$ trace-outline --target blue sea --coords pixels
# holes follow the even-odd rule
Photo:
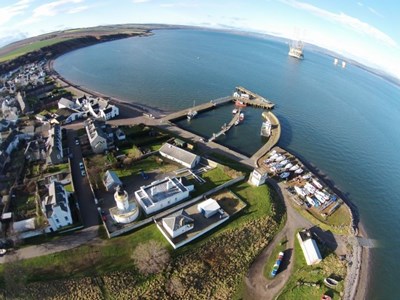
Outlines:
[[[282,133],[279,145],[297,154],[317,167],[331,179],[349,199],[357,205],[362,222],[370,238],[376,239],[376,248],[371,250],[372,267],[368,299],[396,299],[400,292],[400,260],[400,165],[399,160],[400,138],[400,88],[385,80],[348,63],[345,69],[333,65],[333,58],[324,54],[305,49],[305,59],[301,61],[288,57],[288,46],[282,42],[256,37],[201,30],[159,30],[151,37],[137,37],[100,44],[67,53],[56,60],[54,67],[63,76],[74,83],[129,102],[136,102],[171,111],[177,110],[232,94],[236,86],[241,85],[269,99],[276,104],[274,112],[281,121]],[[218,141],[251,155],[266,141],[260,137],[261,109],[245,108],[245,122],[231,131]],[[219,109],[201,114],[189,124],[185,119],[180,125],[208,137],[231,119],[232,106],[228,105]]]

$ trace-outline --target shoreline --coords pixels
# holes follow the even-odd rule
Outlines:
[[[53,67],[54,61],[57,58],[53,58],[46,63],[46,68],[52,78],[64,88],[80,96],[87,94],[96,97],[101,97],[106,99],[110,99],[110,103],[126,108],[126,111],[120,111],[120,118],[141,116],[145,113],[151,114],[156,118],[160,118],[171,112],[142,104],[131,102],[113,97],[111,97],[85,87],[80,86],[69,81],[60,75]],[[371,271],[370,251],[368,248],[354,245],[351,257],[351,264],[348,268],[348,272],[344,281],[349,281],[345,286],[345,296],[348,289],[349,299],[364,299],[368,294],[367,288],[370,280],[369,272]],[[355,231],[354,236],[359,236],[368,238],[364,227],[360,220],[357,206],[349,200],[326,174],[321,173],[319,169],[303,158],[302,156],[282,148],[300,159],[303,164],[314,174],[344,200],[350,211],[352,216],[352,227]],[[349,270],[352,266],[356,266],[356,270]]]
[[[369,248],[356,245],[352,245],[352,250],[350,262],[345,280],[345,291],[347,291],[349,297],[344,299],[367,299],[368,294],[368,290],[367,288],[371,279],[369,274],[371,270],[371,257]],[[363,224],[360,219],[359,213],[357,207],[326,174],[322,173],[320,169],[307,160],[301,155],[293,151],[289,151],[279,146],[278,147],[290,153],[300,160],[303,165],[321,181],[325,184],[344,201],[345,204],[348,208],[352,217],[352,224],[350,225],[353,230],[352,234],[355,237],[369,238]],[[357,266],[353,270],[352,266]]]

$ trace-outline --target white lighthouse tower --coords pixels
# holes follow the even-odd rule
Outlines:
[[[124,190],[120,185],[116,187],[116,191],[114,194],[114,199],[117,206],[110,209],[110,213],[112,217],[117,223],[121,223],[125,224],[130,223],[136,220],[139,215],[139,210],[136,204],[135,200],[129,202],[129,196],[126,190]]]

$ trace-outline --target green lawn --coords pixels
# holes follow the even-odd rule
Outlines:
[[[338,286],[335,290],[327,287],[323,283],[324,278],[333,276],[335,277],[344,279],[346,272],[346,264],[340,261],[338,257],[328,249],[320,248],[323,259],[321,263],[311,266],[307,265],[302,251],[296,235],[295,239],[294,262],[293,272],[284,289],[279,296],[277,300],[293,300],[302,299],[319,300],[324,293],[332,297],[332,299],[340,299],[340,292],[343,291],[343,280],[339,282]],[[300,284],[302,283],[310,284],[311,286]],[[315,287],[311,285],[315,283]]]
[[[131,166],[127,166],[121,169],[118,169],[114,170],[119,177],[121,178],[133,175],[138,174],[140,170],[144,170],[145,172],[157,169],[162,168],[164,163],[161,164],[157,162],[155,156],[151,156],[139,161],[133,162]]]
[[[62,171],[69,170],[69,163],[62,163],[64,164],[59,164],[48,167],[46,171],[48,173],[57,173]]]
[[[35,51],[47,46],[48,46],[67,40],[69,40],[65,38],[52,38],[54,39],[49,39],[41,41],[34,42],[30,44],[26,45],[23,46],[0,57],[0,62],[4,62],[5,61],[14,59],[27,53]]]
[[[294,206],[300,213],[300,214],[325,231],[329,230],[335,233],[347,235],[349,232],[351,221],[351,216],[344,202],[332,215],[325,219],[321,216],[317,214],[301,208]]]

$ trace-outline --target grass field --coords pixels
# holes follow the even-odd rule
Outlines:
[[[284,289],[277,299],[280,300],[291,300],[300,299],[319,300],[323,294],[329,295],[334,299],[340,299],[340,293],[343,289],[343,282],[346,272],[346,264],[340,260],[335,254],[328,249],[320,247],[321,253],[323,260],[318,264],[311,266],[307,265],[297,237],[295,238],[294,263],[293,272]],[[335,277],[341,280],[336,289],[327,288],[322,281],[327,277]]]
[[[14,59],[27,53],[35,51],[47,46],[48,46],[67,40],[69,40],[65,38],[52,38],[54,39],[49,39],[41,41],[34,42],[28,45],[23,46],[8,53],[2,56],[0,56],[0,62],[2,62]]]

